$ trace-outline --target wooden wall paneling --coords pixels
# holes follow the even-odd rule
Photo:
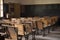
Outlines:
[[[14,16],[18,18],[20,17],[20,4],[14,4]]]
[[[20,17],[20,4],[16,3],[9,3],[9,11],[11,19],[12,17],[16,18]]]

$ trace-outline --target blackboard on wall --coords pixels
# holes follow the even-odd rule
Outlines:
[[[21,17],[28,17],[39,16],[39,17],[44,16],[60,16],[60,4],[41,4],[39,5],[24,5],[24,9],[25,7],[23,14],[21,11]]]

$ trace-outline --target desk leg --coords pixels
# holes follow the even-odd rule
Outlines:
[[[36,40],[35,37],[35,32],[33,32],[32,35],[32,40]]]
[[[43,38],[45,35],[45,27],[42,31]]]
[[[25,36],[25,40],[28,40],[28,37],[30,36],[26,35]]]
[[[22,40],[22,36],[20,35],[18,35],[18,39],[16,40]]]
[[[48,28],[48,35],[50,32],[50,25]]]

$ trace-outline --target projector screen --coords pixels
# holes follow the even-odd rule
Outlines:
[[[0,0],[0,17],[3,17],[3,0]]]

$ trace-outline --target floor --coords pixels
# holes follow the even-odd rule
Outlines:
[[[36,40],[60,40],[60,27],[56,27],[54,31],[49,31],[51,32],[44,37],[41,35],[35,35]],[[29,39],[30,40],[32,40],[32,36],[30,34]],[[24,38],[24,36],[22,40],[26,40]]]
[[[60,40],[60,26],[58,27],[57,27],[53,30],[55,31],[50,31],[50,33],[43,37],[42,35],[35,35],[36,40]],[[32,40],[32,35],[30,35],[28,40]],[[11,34],[15,32],[11,31],[14,29],[10,28],[9,29],[12,33]],[[24,36],[22,39],[23,40],[25,40]],[[8,40],[13,40],[11,39],[5,39]],[[14,38],[14,40],[15,40],[15,39]]]

